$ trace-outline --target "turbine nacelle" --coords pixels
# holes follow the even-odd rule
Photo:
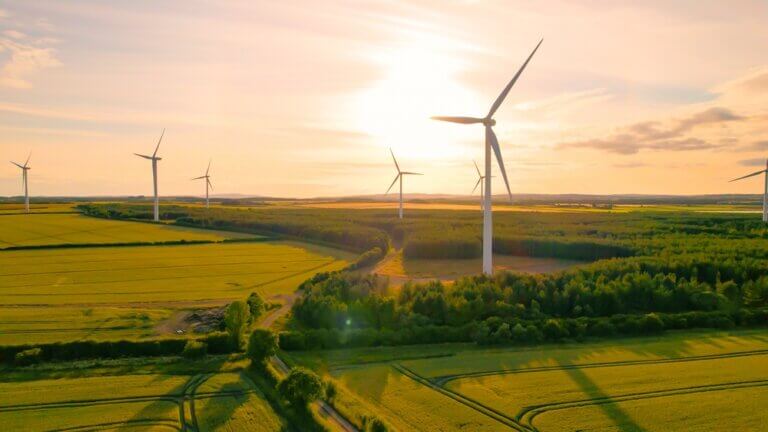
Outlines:
[[[483,125],[487,127],[491,127],[496,125],[496,123],[495,119],[489,118],[485,118],[487,119],[483,119]]]

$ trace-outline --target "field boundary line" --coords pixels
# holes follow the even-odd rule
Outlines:
[[[400,364],[393,364],[392,367],[402,374],[422,385],[423,385],[448,397],[500,423],[520,432],[527,432],[528,428],[512,418],[499,411],[483,405],[478,402],[459,394],[446,389],[419,375],[408,368]]]
[[[161,419],[137,419],[133,420],[129,420],[121,422],[110,422],[87,425],[53,429],[48,430],[48,432],[87,432],[99,430],[105,427],[113,427],[111,426],[119,427],[127,425],[129,426],[136,425],[143,425],[157,427],[166,427],[177,431],[181,431],[176,421]]]
[[[438,376],[431,379],[438,385],[443,386],[451,381],[469,378],[513,374],[535,373],[562,370],[599,368],[606,367],[616,367],[631,366],[651,364],[662,364],[712,360],[743,357],[764,355],[768,355],[768,349],[758,350],[743,351],[719,354],[712,354],[696,356],[667,358],[640,360],[632,360],[613,362],[602,362],[553,366],[547,366],[532,368],[505,369]]]

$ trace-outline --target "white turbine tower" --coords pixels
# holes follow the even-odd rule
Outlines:
[[[164,128],[159,139],[155,150],[152,156],[135,153],[134,154],[138,156],[152,161],[153,182],[154,190],[154,221],[159,221],[159,202],[158,191],[157,168],[157,162],[163,159],[157,156],[157,153],[164,134],[165,129]]]
[[[487,114],[484,118],[468,117],[449,117],[443,116],[431,117],[435,120],[464,124],[483,124],[485,128],[485,173],[484,178],[485,188],[484,192],[483,243],[483,272],[488,275],[493,274],[492,257],[492,217],[491,200],[492,196],[491,187],[491,149],[495,154],[511,201],[511,193],[500,149],[497,138],[492,128],[496,123],[493,117],[511,89],[543,41],[543,38],[537,45],[523,64],[495,101]]]
[[[475,161],[473,161],[473,163],[476,169],[478,175],[478,179],[472,191],[472,195],[477,189],[479,185],[480,189],[480,209],[482,210],[483,209],[484,193],[483,195],[484,190],[483,179],[485,178],[480,171]]]
[[[31,153],[30,153],[25,163],[22,165],[12,161],[10,162],[22,170],[22,179],[24,194],[25,212],[28,213],[30,212],[29,198],[28,187],[28,171],[32,168],[28,165],[31,157]]]
[[[422,175],[424,174],[413,172],[407,172],[401,171],[394,155],[394,154],[390,148],[390,151],[398,173],[388,189],[387,190],[387,194],[399,179],[399,218],[402,219],[403,215],[403,175]]]
[[[747,178],[761,174],[764,174],[764,183],[763,206],[763,213],[762,218],[763,222],[768,222],[768,158],[766,161],[766,168],[762,170],[731,180],[729,181],[732,182]]]
[[[209,163],[204,176],[196,177],[191,180],[205,179],[205,198],[206,208],[209,208],[209,187],[211,191],[213,189],[212,184],[210,180],[209,172],[210,168],[211,162],[209,159]]]

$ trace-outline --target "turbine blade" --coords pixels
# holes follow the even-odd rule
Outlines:
[[[390,147],[390,152],[392,156],[394,162],[396,166],[398,173],[400,173],[400,169],[393,152],[391,148]]]
[[[473,124],[482,123],[484,119],[480,118],[471,117],[441,116],[434,116],[430,118],[438,121],[443,121],[448,122],[464,124]]]
[[[25,167],[13,161],[10,161],[10,163],[11,163],[22,169],[26,168]]]
[[[142,154],[134,153],[135,155],[146,159],[151,159],[149,160],[154,159],[150,156],[144,155]]]
[[[768,171],[768,170],[764,169],[738,178],[731,180],[728,182],[732,182],[747,178],[761,174],[767,171]]]
[[[213,190],[213,186],[210,180],[211,179],[206,178],[207,183],[211,190]]]
[[[201,177],[197,177],[190,179],[192,180],[203,179],[207,177],[205,176],[199,176]]]
[[[480,178],[484,177],[483,176],[478,166],[474,160],[473,159],[473,163],[476,169],[477,173]]]
[[[501,152],[496,136],[491,127],[486,127],[486,138],[490,144],[493,149],[503,177],[510,199],[512,199],[511,192]]]
[[[393,181],[387,190],[385,194],[388,194],[391,189],[395,184],[400,177],[400,173],[398,173]]]
[[[495,113],[503,102],[509,92],[518,79],[521,74],[528,64],[531,59],[538,49],[543,41],[543,38],[537,45],[523,64],[512,79],[507,85],[498,97],[491,108],[486,118],[492,118]]]
[[[423,175],[425,174],[414,172],[401,172],[402,175]]]
[[[474,187],[472,191],[472,194],[474,194],[477,189],[480,185],[482,181],[482,177],[480,178],[479,178]]]
[[[26,160],[25,164],[24,162],[24,167],[27,167],[30,159],[31,157],[31,150],[30,152],[27,159]]]
[[[152,157],[155,157],[157,153],[165,132],[165,128],[164,128],[159,139],[155,150]]]
[[[208,176],[211,164],[212,159],[209,159],[209,163],[207,168],[206,171],[205,175]]]

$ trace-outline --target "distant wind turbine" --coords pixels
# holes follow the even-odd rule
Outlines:
[[[205,194],[205,198],[206,208],[209,208],[209,187],[212,191],[213,188],[210,179],[209,173],[211,162],[209,159],[209,163],[204,176],[196,177],[191,180],[205,179],[206,190]]]
[[[731,180],[729,181],[732,182],[759,175],[760,174],[764,174],[764,183],[763,206],[763,213],[762,218],[763,222],[768,222],[768,158],[766,161],[766,168],[762,170]]]
[[[476,169],[478,175],[478,179],[472,191],[472,195],[477,189],[479,185],[480,189],[480,205],[481,211],[483,208],[484,195],[483,193],[484,189],[483,180],[485,178],[481,173],[475,161],[473,161],[473,163]]]
[[[485,128],[485,171],[484,180],[485,186],[484,190],[483,245],[483,272],[489,275],[493,273],[492,258],[492,217],[491,200],[492,196],[491,187],[491,149],[495,154],[511,201],[511,193],[500,149],[497,138],[492,128],[496,123],[493,116],[505,99],[507,95],[542,43],[543,38],[537,45],[523,64],[495,101],[487,114],[484,118],[468,117],[451,117],[443,116],[431,117],[435,120],[464,124],[483,124]]]
[[[403,175],[422,175],[424,174],[413,172],[409,172],[401,171],[394,155],[390,147],[390,151],[397,170],[397,174],[395,178],[387,190],[387,194],[399,179],[399,218],[402,219],[403,217]]]
[[[163,159],[156,156],[163,137],[165,129],[164,128],[159,139],[155,150],[152,156],[135,153],[134,154],[138,156],[152,161],[153,182],[154,190],[154,221],[159,221],[159,203],[158,190],[157,167],[157,162]]]
[[[29,165],[29,161],[31,157],[31,153],[30,153],[25,163],[22,165],[18,163],[11,161],[10,162],[18,167],[22,170],[22,180],[24,193],[25,203],[25,212],[28,213],[30,212],[29,198],[28,187],[28,171],[32,168]]]

